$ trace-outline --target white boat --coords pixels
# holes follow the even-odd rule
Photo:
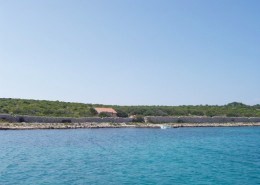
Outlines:
[[[171,128],[171,126],[165,125],[161,125],[160,128],[163,129],[167,129]]]

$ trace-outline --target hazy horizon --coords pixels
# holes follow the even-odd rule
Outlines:
[[[260,104],[260,87],[259,83],[260,75],[260,1],[254,0],[247,1],[233,0],[208,1],[204,0],[195,1],[187,0],[142,1],[132,0],[92,1],[46,0],[0,1],[0,64],[1,68],[0,77],[0,98],[14,98],[44,100],[114,105],[207,105],[223,105],[233,102],[241,102],[248,105]]]

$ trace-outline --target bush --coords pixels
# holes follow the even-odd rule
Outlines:
[[[139,115],[137,117],[136,115],[133,119],[133,122],[140,122],[140,123],[144,122],[144,117]]]
[[[111,115],[110,114],[105,112],[101,112],[99,115],[99,117],[111,117]]]
[[[178,118],[177,123],[183,123],[185,122],[181,119],[179,119]]]
[[[73,122],[69,119],[66,119],[62,120],[62,123],[69,123]]]
[[[210,110],[206,112],[206,116],[211,117],[212,117],[216,115],[216,113]]]
[[[91,115],[93,115],[94,116],[98,114],[98,113],[92,106],[89,110]]]
[[[117,110],[117,116],[120,117],[128,117],[128,114],[126,112],[119,110]]]
[[[25,121],[23,117],[19,117],[19,122],[22,123],[20,122],[25,122]]]
[[[0,121],[0,123],[4,123],[11,122],[5,118],[1,118]]]
[[[228,112],[226,116],[229,117],[239,117],[239,114],[234,112],[229,112],[229,114]]]

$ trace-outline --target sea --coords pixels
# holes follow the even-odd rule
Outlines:
[[[104,185],[113,184],[117,185],[126,184],[147,184],[176,185],[174,184],[204,185],[214,184],[221,185],[247,185],[260,184],[260,127],[206,127],[202,128],[173,128],[169,129],[145,128],[117,128],[50,130],[0,130],[0,185],[88,185],[96,184]]]

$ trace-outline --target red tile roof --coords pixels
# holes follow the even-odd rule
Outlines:
[[[112,108],[95,108],[95,110],[99,113],[104,112],[117,114],[117,112]]]

